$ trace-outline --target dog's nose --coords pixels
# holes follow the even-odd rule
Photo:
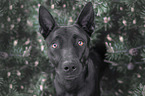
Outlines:
[[[71,71],[75,71],[76,69],[76,67],[74,66],[65,66],[64,69],[65,72]]]
[[[62,64],[64,65],[62,67],[64,72],[73,72],[77,70],[77,66],[76,65],[72,63],[67,62]]]

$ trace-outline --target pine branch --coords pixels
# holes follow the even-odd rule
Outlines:
[[[1,50],[0,55],[0,59],[7,59],[7,58],[15,56],[24,57],[23,55],[16,54],[18,55],[14,54],[9,54],[6,52],[2,52]]]
[[[117,66],[118,64],[112,61],[106,60],[104,60],[104,62],[112,64],[113,66]]]
[[[119,51],[115,51],[112,53],[125,53],[129,51],[127,50],[123,50]],[[137,47],[134,49],[138,49],[145,48],[145,45]]]
[[[19,54],[9,54],[6,52],[4,52],[0,51],[0,59],[7,59],[9,57],[14,57],[12,56],[21,57],[27,57],[29,54],[31,47],[28,51],[27,49],[23,55]]]
[[[144,87],[141,83],[138,88],[135,90],[134,91],[132,95],[135,96],[145,96],[145,84]]]
[[[114,66],[120,65],[117,63],[112,61],[106,60],[104,60],[104,62],[112,64]],[[134,64],[139,65],[145,64],[145,62],[134,62]],[[128,64],[123,64],[126,65]]]

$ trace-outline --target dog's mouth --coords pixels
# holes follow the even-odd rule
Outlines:
[[[73,76],[74,75],[71,76],[70,74],[69,76],[65,76],[64,79],[67,80],[73,80],[77,78],[78,78],[79,75],[75,76],[77,75]]]
[[[63,76],[62,73],[61,75],[59,71],[56,71],[56,73],[57,73],[59,77],[63,77],[64,79],[68,81],[73,80],[78,78],[82,72],[78,73],[80,74],[74,75],[67,75]]]

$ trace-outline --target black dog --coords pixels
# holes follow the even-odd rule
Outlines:
[[[99,82],[100,80],[100,68],[103,64],[103,60],[100,55],[93,50],[89,48],[89,40],[94,28],[94,11],[91,3],[86,4],[86,5],[82,11],[75,24],[71,26],[58,26],[50,13],[45,8],[41,6],[39,12],[39,22],[42,29],[42,34],[46,41],[48,48],[48,56],[51,63],[55,65],[55,74],[56,72],[54,83],[56,91],[57,96],[100,96]]]

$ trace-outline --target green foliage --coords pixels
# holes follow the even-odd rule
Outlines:
[[[145,85],[144,87],[141,83],[138,88],[134,91],[132,96],[145,96]]]
[[[145,63],[145,49],[143,49],[141,56],[142,56],[142,59]]]
[[[50,95],[54,96],[55,91],[53,87],[54,72],[53,67],[49,62],[47,55],[47,47],[43,38],[39,32],[38,12],[40,4],[44,6],[48,9],[55,19],[58,24],[64,26],[74,24],[80,12],[84,5],[88,2],[92,2],[93,4],[95,15],[95,30],[91,37],[90,46],[94,46],[97,43],[105,43],[107,48],[106,59],[105,61],[110,65],[108,71],[105,73],[101,84],[102,88],[102,96],[127,96],[131,94],[135,96],[144,96],[145,89],[142,84],[136,91],[131,91],[137,88],[140,83],[144,84],[145,76],[145,66],[144,68],[145,60],[145,43],[144,20],[145,12],[144,14],[145,6],[144,8],[145,3],[144,0],[32,0],[28,1],[22,0],[0,0],[0,64],[0,96],[33,96],[31,95],[42,96],[40,95],[46,96]]]

